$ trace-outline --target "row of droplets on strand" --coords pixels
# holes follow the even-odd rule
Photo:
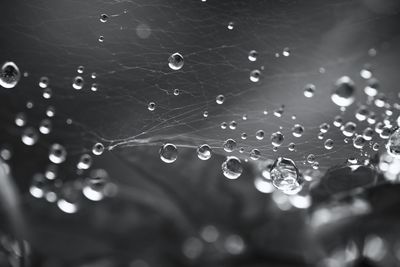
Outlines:
[[[391,108],[399,108],[398,104],[390,106],[384,94],[379,93],[379,82],[373,75],[371,66],[366,64],[359,73],[368,82],[363,91],[377,107],[386,109],[384,113],[386,117],[381,122],[375,113],[370,111],[367,105],[360,105],[355,114],[355,118],[360,122],[367,121],[369,126],[365,128],[361,134],[357,132],[357,123],[350,121],[345,123],[340,115],[335,117],[332,124],[340,129],[345,138],[345,143],[352,143],[354,148],[362,150],[368,145],[373,151],[377,151],[381,148],[378,142],[372,142],[372,137],[377,133],[381,139],[388,139],[386,147],[389,154],[393,156],[398,156],[398,132],[392,116],[393,112]],[[343,111],[355,101],[355,83],[349,76],[343,76],[336,80],[330,99]],[[12,62],[5,62],[2,67],[1,85],[6,88],[11,88],[15,87],[21,76],[17,65]],[[238,178],[242,172],[241,162],[238,157],[229,156],[222,165],[224,175],[231,179]],[[174,144],[166,143],[160,150],[160,157],[164,162],[171,163],[175,161],[178,155],[177,148]],[[168,57],[168,66],[173,71],[180,71],[184,66],[184,58],[181,53],[175,52]],[[39,134],[35,128],[28,127],[23,130],[22,140],[25,145],[33,145],[37,142]],[[282,132],[278,131],[271,134],[270,141],[275,152],[283,143],[286,137]],[[77,68],[78,75],[73,78],[72,87],[77,90],[83,89],[85,80],[82,76],[84,69],[83,65]],[[39,86],[43,89],[43,98],[49,99],[52,95],[48,77],[42,77],[39,82]],[[198,147],[197,152],[200,159],[205,160],[210,158],[212,154],[212,149],[207,143]],[[222,146],[225,152],[230,153],[238,149],[234,139],[226,139]],[[45,118],[39,127],[39,132],[43,134],[49,134],[51,130],[51,119]],[[263,67],[250,71],[249,80],[255,83],[259,82],[262,74]],[[314,84],[309,83],[304,86],[304,96],[311,99],[317,90]],[[292,128],[293,136],[299,138],[303,135],[305,128],[300,124],[296,123]],[[22,127],[26,125],[26,116],[22,113],[18,113],[15,120],[16,125]],[[262,157],[259,149],[255,148],[250,151],[249,156],[250,160],[258,160]],[[311,164],[314,169],[318,169],[319,165],[313,154],[306,155],[306,161]],[[282,166],[284,162],[288,166],[295,165],[292,160],[285,158],[277,158],[275,166]],[[322,123],[318,139],[324,139],[324,135],[330,128],[330,123]],[[93,147],[92,151],[94,155],[100,155],[104,150],[104,144],[96,143]],[[219,125],[223,129],[229,128],[233,130],[237,127],[238,121],[233,121],[229,123],[223,122]],[[247,57],[250,62],[256,62],[258,58],[258,53],[255,49],[248,52]],[[324,142],[325,149],[330,150],[334,147],[335,141],[327,138]],[[290,49],[286,46],[281,53],[275,53],[276,57],[282,56],[287,57],[291,55]],[[216,103],[221,106],[225,101],[225,96],[221,94],[216,96]],[[256,139],[263,140],[265,136],[264,130],[259,130],[255,133]],[[276,117],[281,117],[284,111],[284,105],[273,112]],[[152,101],[147,105],[148,111],[156,111],[156,103]],[[103,24],[108,21],[109,16],[101,13],[100,20]],[[296,144],[292,142],[287,146],[289,151],[296,151]],[[54,113],[54,107],[49,107],[48,117],[52,117]],[[371,57],[376,55],[376,49],[370,49],[368,53]],[[227,29],[233,31],[235,23],[229,22]],[[92,83],[91,90],[96,92],[98,88],[97,83]],[[172,90],[175,96],[180,95],[180,90],[176,88]],[[244,140],[248,138],[248,133],[242,133],[240,138]],[[203,117],[208,118],[208,111],[203,111]],[[248,120],[247,114],[243,114],[243,120]],[[96,80],[96,74],[92,73],[91,78]],[[242,154],[244,150],[242,147],[237,150]],[[325,72],[325,68],[320,68],[321,73]],[[104,36],[98,40],[104,41]],[[64,152],[59,155],[64,158]],[[281,173],[280,177],[287,175]],[[267,110],[262,113],[267,114]],[[399,124],[399,118],[396,123]]]
[[[367,105],[362,105],[355,111],[355,118],[360,122],[367,121],[370,126],[365,128],[361,134],[356,133],[357,124],[351,121],[344,123],[340,115],[335,117],[332,124],[340,129],[345,137],[346,144],[352,140],[354,148],[362,149],[369,144],[374,152],[379,150],[379,142],[370,143],[375,132],[383,139],[387,139],[387,152],[397,158],[399,154],[399,130],[397,130],[399,119],[394,123],[392,118],[393,112],[384,94],[379,93],[379,81],[373,77],[370,66],[365,66],[360,73],[361,77],[368,81],[363,91],[378,108],[386,108],[384,120],[377,122],[378,118],[374,112],[370,112]],[[330,99],[343,111],[355,101],[355,83],[349,76],[343,76],[336,81]],[[16,86],[21,76],[17,65],[13,62],[5,62],[2,67],[1,84],[4,88],[12,88]],[[230,155],[222,165],[223,172],[226,177],[232,179],[238,178],[243,170],[240,159]],[[178,155],[177,148],[174,144],[167,143],[160,150],[160,157],[164,162],[171,163],[175,161]],[[21,139],[23,143],[30,146],[35,144],[38,139],[38,133],[35,128],[29,127],[24,129]],[[184,64],[183,56],[179,53],[173,53],[168,59],[168,65],[172,71],[177,71],[183,68]],[[284,134],[279,131],[272,133],[270,138],[274,151],[285,141]],[[197,152],[200,159],[205,160],[211,158],[212,150],[209,145],[205,144],[198,147]],[[60,148],[58,144],[54,144],[50,150],[49,158],[57,158],[61,159],[66,157],[66,152]],[[51,92],[48,77],[42,77],[39,82],[39,86],[44,89],[43,98],[51,98]],[[223,150],[229,153],[235,151],[237,146],[235,139],[227,139],[223,144]],[[39,132],[47,135],[51,130],[51,121],[47,118],[40,123]],[[302,137],[305,128],[300,124],[295,124],[291,130],[294,137]],[[304,96],[310,98],[314,96],[316,88],[313,84],[307,84],[304,88]],[[77,90],[83,89],[83,80],[82,76],[76,76],[73,80],[72,87]],[[27,123],[24,113],[18,113],[15,119],[16,125],[22,127]],[[330,124],[324,122],[320,127],[319,139],[323,139],[323,134],[330,130]],[[257,160],[261,158],[261,152],[256,148],[249,151],[250,159]],[[104,144],[96,143],[92,150],[93,154],[100,155],[104,150]],[[259,82],[260,71],[256,70],[250,73],[250,81]],[[311,163],[316,170],[318,165],[314,155],[310,153],[307,157],[307,162]],[[334,139],[325,139],[324,146],[328,151],[334,147]],[[264,130],[259,130],[254,134],[258,140],[263,140],[265,135]],[[258,53],[253,49],[248,55],[249,61],[255,61]],[[225,101],[225,96],[221,94],[216,96],[216,103],[222,105]],[[275,116],[280,117],[284,111],[284,105],[273,112]],[[294,162],[289,159],[278,158],[275,162],[290,162],[289,166],[295,166]],[[232,120],[229,124],[229,129],[236,129],[237,122]],[[148,104],[149,111],[154,111],[156,105],[153,101]],[[54,108],[52,106],[47,112],[48,117],[54,116]],[[295,151],[295,144],[291,143],[287,146],[290,151]],[[84,70],[84,66],[79,66],[76,71],[81,75]],[[172,93],[178,97],[180,90],[175,88]],[[219,126],[223,129],[227,128],[228,124],[224,122]],[[247,133],[242,133],[241,138],[247,140]],[[92,90],[97,91],[97,85],[92,85]],[[91,74],[92,79],[96,79],[96,73]],[[247,120],[247,115],[243,114],[243,120]],[[243,153],[244,149],[239,147],[239,152]],[[394,104],[394,108],[399,109],[398,104]],[[280,174],[279,177],[288,176],[287,174]],[[207,117],[208,113],[204,111],[203,116]],[[64,160],[56,160],[59,164]],[[89,157],[85,154],[84,160]],[[58,152],[57,156],[52,152]],[[289,56],[288,52],[284,55]]]

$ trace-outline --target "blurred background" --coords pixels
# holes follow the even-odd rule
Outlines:
[[[2,72],[0,94],[0,266],[156,267],[161,266],[400,266],[399,199],[400,159],[388,154],[386,147],[399,123],[400,0],[306,1],[277,1],[165,0],[125,1],[17,0],[1,6],[0,28],[3,36],[0,40]],[[295,166],[300,184],[294,194],[286,194],[272,182],[271,167],[278,157],[289,158]],[[335,92],[352,101],[351,105],[341,107],[331,99]],[[352,79],[349,86],[340,87],[337,82],[343,75]],[[240,166],[225,165],[228,156],[240,160]],[[282,135],[274,146],[270,137],[278,132]],[[230,171],[241,176],[236,179],[227,179]],[[230,152],[226,142],[229,138],[235,141]],[[206,152],[200,153],[198,147],[205,144]]]

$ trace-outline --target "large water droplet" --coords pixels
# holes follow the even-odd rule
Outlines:
[[[159,153],[161,160],[166,163],[171,163],[175,162],[178,156],[178,151],[177,147],[173,144],[169,143],[166,143],[160,148]]]
[[[183,66],[184,65],[184,61],[183,56],[179,53],[173,53],[168,59],[168,63],[169,67],[173,70],[180,70]]]
[[[67,152],[65,148],[61,145],[57,143],[55,143],[50,147],[49,154],[48,156],[50,161],[56,164],[59,164],[65,161],[67,156]]]
[[[202,160],[206,160],[210,159],[212,154],[212,150],[210,146],[207,144],[203,144],[197,148],[197,154],[198,158]]]
[[[8,61],[3,64],[1,69],[0,76],[0,86],[1,86],[5,88],[12,88],[16,86],[20,79],[21,74],[20,73],[19,69],[17,66],[14,62]]]
[[[221,165],[224,176],[229,179],[236,179],[241,175],[243,171],[243,166],[242,168],[241,161],[236,157],[232,157],[227,157],[225,161]]]
[[[392,132],[392,133],[390,136],[386,145],[387,152],[392,156],[398,158],[400,158],[400,128],[399,128]]]
[[[270,175],[273,185],[284,193],[289,194],[296,194],[301,190],[302,186],[299,172],[295,164],[292,160],[287,158],[279,157],[274,163],[271,168]]]
[[[343,76],[336,81],[334,90],[333,91],[331,95],[331,100],[337,105],[342,107],[346,107],[350,105],[354,102],[355,98],[354,96],[355,90],[354,82],[347,76]]]

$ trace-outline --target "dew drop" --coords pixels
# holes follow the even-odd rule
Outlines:
[[[305,97],[310,98],[314,96],[315,92],[315,85],[311,84],[307,84],[304,89],[304,93],[303,91]]]
[[[6,61],[2,66],[0,76],[0,86],[1,86],[5,88],[13,88],[16,86],[20,79],[21,74],[19,69],[15,63],[10,61]]]
[[[42,76],[39,81],[39,87],[43,88],[43,89],[48,87],[48,86],[50,82],[49,78],[45,76]]]
[[[355,98],[354,96],[355,90],[354,82],[347,76],[343,76],[337,80],[335,84],[334,89],[331,95],[331,100],[337,105],[341,107],[345,107],[349,106],[354,102]]]
[[[107,22],[108,18],[108,15],[103,13],[103,14],[100,15],[100,21],[104,23]]]
[[[243,168],[240,160],[239,159],[239,158],[232,156],[230,156],[226,158],[226,159],[221,165],[224,176],[229,179],[237,179],[242,174],[243,170]]]
[[[173,70],[179,70],[183,67],[184,63],[184,61],[183,56],[179,53],[173,53],[168,59],[168,66]]]
[[[307,162],[311,164],[314,163],[316,158],[314,154],[309,154],[307,157]]]
[[[233,30],[234,28],[234,22],[229,22],[227,27],[229,30]]]
[[[207,144],[203,144],[197,148],[197,154],[198,158],[202,160],[206,160],[210,159],[212,154],[212,150],[210,146]]]
[[[292,128],[292,135],[295,137],[300,137],[302,136],[304,132],[304,128],[303,126],[299,124],[295,124]]]
[[[256,139],[261,140],[263,140],[265,135],[265,132],[262,130],[258,130],[256,133]]]
[[[92,163],[92,157],[88,154],[82,154],[80,158],[78,163],[77,164],[77,168],[81,170],[84,170],[89,169]]]
[[[217,96],[216,99],[216,103],[219,104],[223,104],[225,100],[225,99],[224,95],[221,94]]]
[[[257,60],[258,52],[255,50],[251,50],[248,55],[249,62],[250,61],[252,61],[253,62]]]
[[[94,144],[92,148],[92,152],[93,154],[99,156],[97,155],[101,155],[104,151],[104,149],[105,149],[103,144],[99,142],[95,144]]]
[[[324,145],[325,149],[330,150],[333,148],[334,143],[332,139],[327,139],[324,143]]]
[[[280,132],[279,131],[274,133],[271,136],[271,142],[274,147],[278,147],[281,146],[284,140],[284,135]]]
[[[360,135],[356,136],[353,140],[353,146],[357,149],[361,149],[365,147],[363,146],[365,146],[367,142],[362,135]]]
[[[38,132],[37,132],[35,128],[31,127],[28,127],[22,132],[21,139],[24,144],[30,146],[32,146],[36,144],[39,138]]]
[[[356,124],[353,122],[347,122],[341,129],[344,136],[348,137],[352,137],[354,135],[356,128]]]
[[[231,130],[235,130],[237,126],[237,122],[236,121],[232,121],[229,123],[229,127]]]
[[[290,143],[288,146],[288,150],[291,151],[295,151],[295,143]]]
[[[261,156],[261,152],[257,149],[252,149],[250,152],[250,159],[254,160],[258,160]]]
[[[154,111],[156,107],[156,104],[153,102],[149,102],[148,106],[148,110],[150,111]]]
[[[173,144],[169,143],[166,143],[160,148],[159,153],[161,160],[166,163],[171,163],[175,162],[178,156],[178,151],[177,147]]]
[[[284,193],[287,194],[296,194],[301,190],[302,186],[299,172],[293,160],[287,158],[279,157],[275,161],[271,168],[270,173],[271,180],[273,185]]]
[[[52,129],[52,124],[50,120],[48,119],[44,119],[40,122],[39,127],[39,131],[43,134],[45,135],[50,133]]]
[[[50,146],[48,157],[50,161],[56,164],[59,164],[65,161],[67,156],[67,152],[65,148],[61,145],[57,143],[54,144]]]
[[[374,97],[378,94],[379,85],[379,81],[376,78],[372,78],[368,80],[367,85],[364,89],[364,93],[369,96]]]
[[[249,76],[250,81],[254,82],[258,82],[260,80],[261,72],[258,70],[252,70],[250,73],[250,78]]]
[[[223,149],[227,152],[232,152],[236,149],[237,145],[236,141],[232,139],[227,139],[223,144]]]
[[[76,76],[73,80],[72,87],[77,90],[81,90],[83,87],[84,83],[84,79],[80,76]]]
[[[290,52],[291,53],[289,48],[287,47],[285,47],[282,52],[282,55],[286,57],[290,56]]]
[[[21,113],[17,113],[15,117],[15,123],[17,126],[22,127],[26,125],[27,121],[27,117],[26,117],[25,113],[19,112]]]

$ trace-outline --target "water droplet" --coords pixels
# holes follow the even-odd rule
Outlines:
[[[334,143],[332,139],[327,139],[324,143],[324,145],[325,149],[330,150],[334,147],[333,146]]]
[[[247,134],[246,133],[242,133],[241,135],[241,139],[243,139],[243,140],[247,139]]]
[[[348,137],[352,137],[354,135],[356,128],[356,124],[353,122],[347,122],[341,129],[344,136]]]
[[[94,71],[91,75],[92,80],[93,79],[96,79],[97,77],[97,75]]]
[[[250,61],[252,61],[253,62],[257,60],[258,52],[255,50],[251,50],[248,55],[249,62]]]
[[[250,152],[250,158],[253,160],[258,160],[261,156],[261,152],[257,149],[252,149]]]
[[[176,96],[178,96],[180,94],[180,90],[177,88],[173,90],[173,94]]]
[[[360,72],[360,76],[365,79],[370,79],[372,76],[371,66],[368,64],[366,64],[362,70]]]
[[[342,117],[338,115],[339,116],[335,116],[333,123],[334,126],[337,127],[341,127],[343,123],[343,121]]]
[[[82,191],[84,196],[90,200],[95,201],[99,201],[103,199],[105,195],[107,186],[109,183],[109,176],[107,172],[103,169],[96,169],[91,171],[89,177],[85,179],[85,181],[84,186]]]
[[[286,57],[290,56],[290,52],[291,53],[289,48],[287,47],[285,47],[282,52],[282,55]]]
[[[99,143],[94,144],[92,148],[92,153],[95,155],[100,155],[104,152],[104,148],[105,149],[103,144],[98,142]]]
[[[231,121],[229,125],[229,127],[231,130],[235,130],[237,126],[237,122],[235,121]]]
[[[178,156],[178,151],[177,147],[173,144],[169,143],[166,143],[160,148],[159,153],[161,160],[166,163],[171,163],[175,162]]]
[[[229,30],[233,30],[234,28],[234,22],[229,22],[227,27]]]
[[[250,81],[254,82],[258,82],[260,80],[261,72],[258,70],[252,70],[250,73]]]
[[[100,42],[104,42],[104,36],[99,36],[98,41]]]
[[[355,98],[354,96],[355,90],[354,82],[347,76],[343,76],[336,81],[334,90],[333,91],[331,95],[331,100],[337,105],[342,107],[346,107],[351,105],[354,102]]]
[[[73,80],[73,85],[72,83],[73,88],[77,90],[81,90],[83,87],[84,83],[84,79],[80,76],[76,76]]]
[[[364,129],[363,134],[364,139],[368,141],[372,140],[372,138],[374,134],[374,130],[372,128],[368,127]]]
[[[356,110],[355,115],[356,119],[359,121],[365,121],[367,118],[369,114],[369,111],[366,106],[362,105]]]
[[[207,118],[209,114],[208,111],[204,111],[203,113],[203,117],[206,118]]]
[[[319,127],[321,133],[325,133],[328,132],[328,131],[330,127],[331,126],[327,123],[322,123]]]
[[[365,146],[367,142],[362,135],[360,135],[356,136],[353,140],[353,146],[357,149],[361,149]]]
[[[46,110],[46,115],[49,117],[53,117],[55,114],[55,108],[53,106],[49,106]]]
[[[295,151],[295,143],[290,143],[288,146],[288,150],[291,151]]]
[[[183,67],[184,63],[184,61],[183,56],[179,53],[173,53],[168,59],[168,66],[173,70],[179,70]]]
[[[77,164],[77,168],[81,170],[84,170],[89,169],[92,163],[92,157],[88,154],[82,154],[80,158],[78,163]]]
[[[48,86],[50,82],[49,78],[45,76],[42,76],[39,81],[39,87],[43,88],[43,89],[48,87]]]
[[[26,127],[21,136],[21,138],[22,142],[26,145],[31,146],[37,143],[39,137],[38,133],[35,128],[32,127],[28,127],[27,129]]]
[[[265,135],[265,132],[262,130],[258,130],[256,133],[256,139],[261,140],[263,140]]]
[[[390,126],[385,126],[379,134],[382,139],[389,139],[390,135],[391,137],[392,131],[392,130]]]
[[[376,78],[372,78],[368,80],[367,85],[364,89],[365,94],[369,96],[374,97],[377,95],[379,87],[379,82]]]
[[[40,122],[39,126],[39,130],[42,134],[46,134],[45,135],[50,133],[52,129],[52,124],[50,120],[48,119],[44,119]]]
[[[26,117],[25,113],[19,112],[21,113],[17,113],[15,117],[15,123],[17,126],[22,127],[26,125],[27,121],[27,117]]]
[[[104,23],[107,22],[108,18],[108,15],[103,13],[103,14],[100,15],[100,21]]]
[[[400,158],[400,128],[397,128],[396,130],[392,132],[387,142],[386,147],[388,153],[392,156],[396,158]]]
[[[275,161],[271,168],[270,173],[271,180],[273,185],[284,193],[287,194],[294,194],[298,193],[301,189],[302,185],[299,172],[293,160],[287,158],[279,157]]]
[[[278,147],[281,146],[284,140],[284,135],[280,132],[279,131],[274,133],[271,136],[271,142],[274,147]]]
[[[221,129],[226,129],[227,127],[227,122],[222,122],[220,125]]]
[[[225,99],[224,95],[221,94],[217,96],[216,99],[216,103],[219,104],[223,104],[225,100]]]
[[[52,96],[52,89],[48,87],[44,89],[43,90],[42,95],[44,99],[50,99]]]
[[[309,154],[307,157],[307,162],[311,164],[314,163],[316,158],[314,154]]]
[[[98,84],[96,83],[92,83],[91,87],[91,91],[96,92],[98,89]]]
[[[379,107],[380,108],[384,107],[385,106],[387,102],[387,98],[386,97],[383,93],[379,93],[376,97],[374,101],[375,106]]]
[[[65,148],[61,145],[57,143],[51,145],[48,156],[50,161],[56,164],[59,164],[65,161],[67,156],[67,152]]]
[[[6,61],[2,66],[0,76],[0,86],[1,86],[5,88],[13,88],[16,86],[20,79],[21,74],[19,69],[15,63],[10,61]]]
[[[230,156],[231,157],[227,157],[225,161],[221,165],[224,176],[229,179],[236,179],[242,174],[243,170],[243,168],[240,160],[236,157]]]
[[[231,139],[227,139],[223,144],[223,149],[227,152],[233,152],[236,148],[237,144],[235,140]]]
[[[84,72],[84,66],[79,66],[77,67],[77,71],[80,75],[81,74]]]
[[[372,147],[372,148],[374,151],[378,151],[380,148],[380,147],[379,143],[374,143]]]
[[[149,102],[148,106],[148,110],[150,111],[154,111],[156,107],[156,104],[153,102]]]
[[[202,160],[206,160],[210,159],[212,154],[212,150],[210,146],[207,144],[203,144],[197,148],[197,154],[198,158]]]
[[[295,124],[292,129],[292,135],[295,137],[300,137],[302,136],[304,132],[304,128],[303,126],[299,124]]]
[[[304,93],[303,91],[305,97],[310,98],[314,96],[315,92],[315,85],[311,84],[307,84],[304,89]]]

